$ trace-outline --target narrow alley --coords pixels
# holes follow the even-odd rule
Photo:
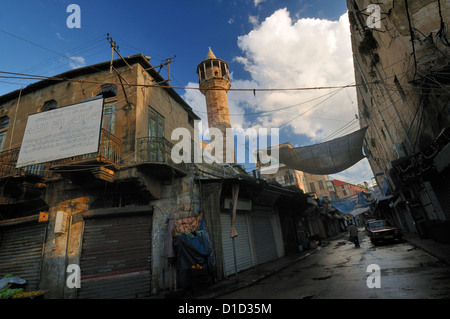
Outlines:
[[[450,267],[427,253],[407,242],[381,244],[376,246],[372,244],[364,231],[360,231],[361,247],[357,248],[344,237],[333,240],[321,250],[246,288],[218,297],[220,299],[236,299],[240,298],[267,299],[368,299],[425,299],[429,298],[438,299],[450,297]],[[369,265],[378,265],[380,269],[379,287],[369,288],[368,283],[376,282],[368,277],[372,275]]]

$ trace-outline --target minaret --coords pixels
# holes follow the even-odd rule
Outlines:
[[[226,128],[231,129],[231,124],[228,104],[227,93],[231,86],[229,78],[229,71],[228,64],[224,61],[215,57],[210,47],[206,59],[197,66],[197,72],[199,79],[199,83],[200,91],[204,94],[206,98],[208,121],[209,128],[218,128],[222,132],[223,140],[223,162],[226,162],[226,155],[228,152],[228,157],[233,159],[234,163],[234,142],[227,146],[226,139]]]

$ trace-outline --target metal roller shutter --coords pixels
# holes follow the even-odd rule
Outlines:
[[[117,298],[126,299],[148,297],[151,293],[151,248],[152,216],[142,215],[140,216],[121,216],[86,219],[84,231],[80,266],[81,270],[81,287],[78,292],[78,298],[88,298],[105,299]]]
[[[0,278],[7,274],[12,274],[23,279],[27,282],[25,286],[26,290],[39,290],[39,285],[42,261],[42,254],[46,228],[47,224],[42,224],[35,223],[31,224],[26,224],[15,226],[0,228]]]
[[[246,214],[241,214],[239,213],[236,215],[235,226],[238,236],[234,238],[235,243],[237,270],[239,272],[250,268],[254,266],[252,251]],[[231,224],[230,215],[226,213],[221,213],[222,240],[224,267],[224,275],[227,276],[235,274],[235,270],[233,248],[232,240],[230,237],[230,232]]]
[[[252,213],[250,217],[251,218],[253,237],[255,245],[256,256],[257,258],[257,263],[261,264],[266,262],[277,258],[277,252],[274,240],[274,235],[271,222],[271,218],[269,214],[265,213]]]

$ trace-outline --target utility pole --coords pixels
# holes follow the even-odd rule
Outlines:
[[[160,64],[160,65],[145,69],[148,70],[146,71],[154,69],[159,68],[158,73],[159,75],[162,69],[165,65],[168,65],[168,80],[166,80],[163,82],[160,83],[165,83],[167,82],[170,87],[170,81],[171,83],[170,76],[170,64],[175,61],[176,55],[173,55],[175,56],[171,58],[167,58],[164,63]],[[160,84],[159,82],[158,84]]]
[[[170,58],[166,59],[166,63],[168,66],[168,83],[169,87],[171,85],[170,74],[170,66],[171,62],[173,62],[176,57],[175,55],[173,58]]]
[[[109,36],[109,32],[107,35],[107,39],[109,42],[111,46],[111,52],[110,69],[110,76],[112,73],[113,63],[113,59],[114,51],[116,47],[116,42],[113,41],[112,37]]]
[[[131,70],[132,68],[128,63],[121,55],[119,52],[119,46],[115,43],[117,42],[113,41],[112,37],[109,36],[109,32],[107,35],[107,39],[109,42],[111,46],[111,56],[110,71],[110,75],[112,72],[113,64],[112,66],[113,60],[113,53],[116,52],[119,56],[127,65]]]
[[[123,80],[124,81],[130,86],[128,82],[127,82],[113,65],[114,53],[115,52],[119,55],[122,60],[126,63],[131,70],[133,70],[132,68],[124,58],[120,55],[119,51],[119,47],[109,34],[108,32],[107,35],[107,39],[109,42],[111,46],[111,52],[110,71],[110,75],[112,75],[112,70],[114,69],[117,74],[125,97],[127,104],[129,104],[128,97],[122,81]]]

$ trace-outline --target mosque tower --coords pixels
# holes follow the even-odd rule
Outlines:
[[[205,95],[207,108],[208,124],[209,128],[218,128],[222,132],[223,140],[223,159],[219,158],[222,162],[226,162],[226,155],[228,152],[228,158],[232,158],[233,163],[235,161],[234,148],[234,144],[231,139],[230,143],[226,143],[226,134],[227,128],[231,129],[231,125],[227,94],[227,93],[231,86],[229,76],[229,71],[228,64],[224,61],[215,57],[210,47],[206,59],[197,66],[197,72],[199,80],[199,87],[201,92]]]

